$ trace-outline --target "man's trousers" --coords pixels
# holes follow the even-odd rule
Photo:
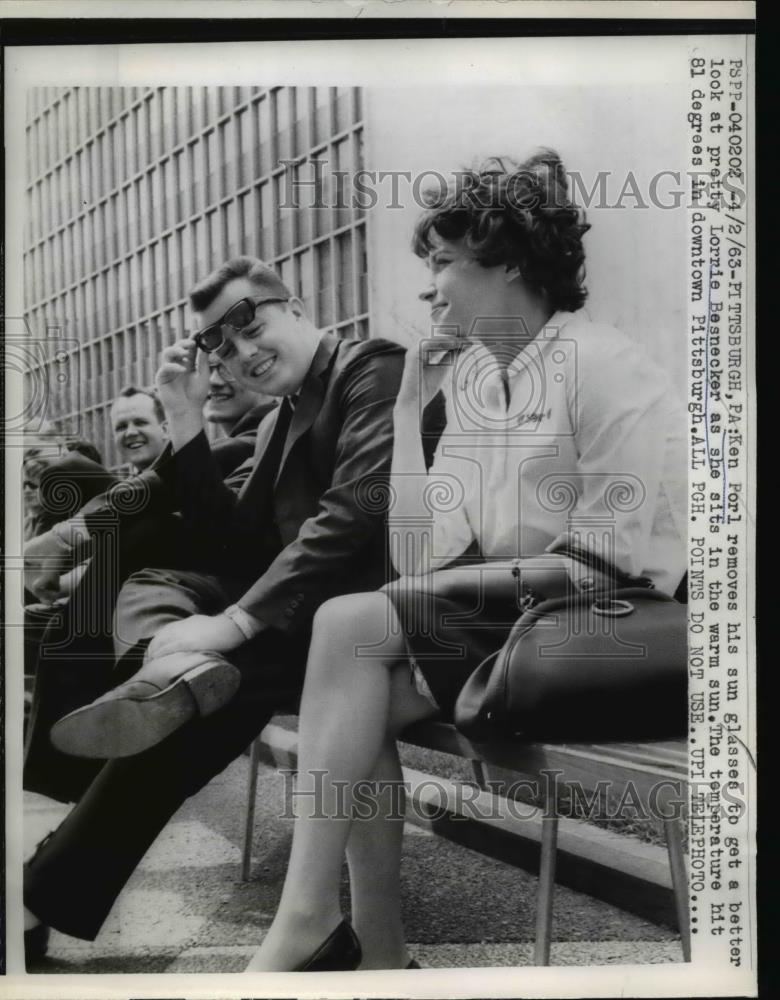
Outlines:
[[[228,656],[243,673],[240,689],[230,704],[207,718],[195,718],[155,747],[139,755],[107,762],[64,822],[39,848],[25,870],[24,903],[43,923],[75,937],[94,939],[125,883],[168,820],[185,801],[241,754],[279,708],[296,711],[304,674],[309,635],[291,638],[272,628]],[[239,596],[239,587],[214,576],[191,571],[145,570],[132,575],[121,591],[117,605],[116,632],[133,650],[120,665],[122,675],[140,664],[140,652],[162,625],[197,613],[216,614]]]
[[[72,802],[79,800],[101,766],[99,761],[77,758],[59,752],[49,741],[51,726],[64,715],[91,702],[125,679],[115,668],[113,641],[115,603],[123,583],[134,572],[153,564],[192,570],[197,551],[180,517],[174,515],[146,516],[100,534],[93,540],[93,555],[68,601],[44,616],[25,613],[25,672],[34,677],[31,708],[25,741],[23,787],[61,801]]]

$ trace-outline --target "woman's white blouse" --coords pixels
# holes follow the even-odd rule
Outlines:
[[[612,327],[592,323],[580,314],[558,312],[508,368],[506,386],[490,350],[479,344],[458,355],[453,373],[458,390],[447,392],[447,423],[428,474],[427,505],[430,510],[431,549],[418,562],[417,573],[440,568],[459,556],[475,539],[485,559],[509,559],[540,554],[566,540],[616,563],[626,571],[650,576],[662,591],[673,593],[686,568],[687,469],[684,407],[674,395],[667,374],[624,335]]]

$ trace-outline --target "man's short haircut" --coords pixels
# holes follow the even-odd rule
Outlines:
[[[189,295],[191,305],[194,311],[201,312],[213,302],[228,283],[236,279],[245,278],[257,285],[259,290],[268,293],[269,297],[290,299],[292,293],[273,269],[258,258],[244,255],[230,259],[193,288]]]
[[[148,396],[153,402],[154,412],[158,422],[162,424],[166,419],[165,411],[157,395],[153,390],[149,390],[130,385],[121,389],[113,403],[115,403],[121,398],[128,398],[140,394]]]
[[[542,149],[521,163],[506,157],[491,157],[474,170],[460,171],[453,183],[425,192],[426,209],[415,226],[413,248],[417,256],[425,257],[435,249],[435,235],[446,241],[463,241],[480,265],[487,267],[502,265],[518,269],[525,284],[534,292],[546,295],[552,309],[574,311],[580,308],[586,299],[583,237],[590,227],[583,212],[570,200],[568,180],[560,155],[550,149]]]

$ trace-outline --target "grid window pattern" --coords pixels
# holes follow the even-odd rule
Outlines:
[[[279,270],[319,327],[347,336],[369,337],[365,216],[337,191],[338,172],[363,167],[360,92],[354,88],[135,88],[32,88],[27,102],[27,168],[24,272],[26,318],[36,337],[55,326],[80,345],[69,360],[78,376],[59,387],[52,370],[45,373],[54,394],[50,414],[67,427],[76,415],[111,467],[118,461],[106,418],[111,402],[123,385],[151,386],[161,349],[189,329],[187,294],[192,285],[228,257],[243,253],[260,256]]]

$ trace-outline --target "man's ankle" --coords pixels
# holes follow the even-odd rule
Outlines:
[[[24,931],[30,930],[41,924],[41,922],[25,905],[24,910]]]

